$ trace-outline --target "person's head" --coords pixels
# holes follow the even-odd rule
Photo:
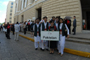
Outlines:
[[[20,24],[18,22],[15,24]]]
[[[38,22],[40,21],[38,17],[36,20],[36,23],[40,23]]]
[[[44,21],[47,22],[47,17],[45,17],[47,16],[43,17]]]
[[[51,26],[54,26],[54,21],[52,19],[50,22]]]
[[[59,21],[59,17],[56,17],[56,21],[58,24]]]
[[[53,16],[52,19],[53,20],[55,21],[55,16]]]
[[[63,19],[61,17],[59,22],[62,23],[63,23]]]
[[[6,23],[9,24],[9,22]]]
[[[74,19],[76,19],[76,16],[74,16]]]

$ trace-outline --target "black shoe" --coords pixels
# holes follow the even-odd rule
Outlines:
[[[42,50],[42,48],[39,49]]]
[[[44,49],[41,50],[44,51]]]
[[[35,50],[38,50],[38,48],[35,48]]]
[[[48,51],[49,51],[49,49],[45,49]]]

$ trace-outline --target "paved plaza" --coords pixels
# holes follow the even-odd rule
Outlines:
[[[90,58],[87,58],[74,55],[66,53],[65,52],[63,57],[62,57],[59,55],[58,54],[56,51],[54,54],[49,54],[49,51],[44,51],[44,52],[39,49],[36,51],[34,48],[34,43],[29,40],[25,39],[21,37],[19,37],[19,41],[15,41],[14,38],[14,37],[11,33],[11,39],[10,40],[6,39],[5,34],[0,32],[0,43],[1,41],[0,46],[0,60],[90,60]]]

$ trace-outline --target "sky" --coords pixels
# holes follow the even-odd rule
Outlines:
[[[9,1],[16,1],[14,0],[0,0],[0,23],[1,23],[5,22],[6,14],[7,6]]]

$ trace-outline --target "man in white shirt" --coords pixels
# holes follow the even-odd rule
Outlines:
[[[14,25],[15,29],[15,36],[14,40],[18,40],[19,33],[20,29],[20,24],[19,26],[18,22]]]
[[[41,31],[48,31],[49,23],[47,21],[47,17],[45,17],[47,16],[43,17],[44,22],[41,24]],[[48,41],[42,40],[42,51],[44,51],[46,49],[48,52]]]

